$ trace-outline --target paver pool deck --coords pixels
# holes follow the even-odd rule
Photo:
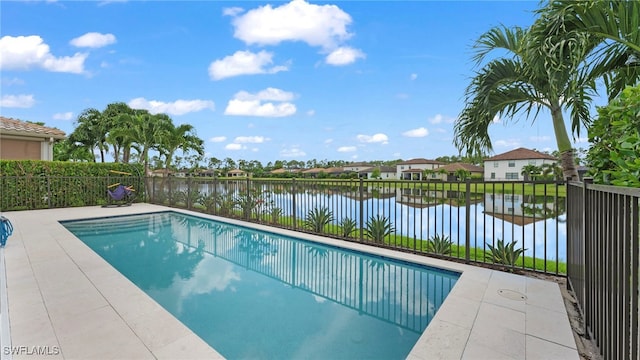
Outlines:
[[[0,308],[2,312],[0,332],[2,359],[214,359],[223,357],[62,226],[58,221],[172,210],[261,229],[266,227],[187,211],[147,204],[135,204],[129,207],[109,208],[89,207],[11,212],[2,213],[13,223],[14,230],[0,256],[4,258],[0,284]],[[407,359],[580,359],[558,283],[446,261],[274,228],[268,228],[272,232],[462,272],[461,277],[409,355]]]

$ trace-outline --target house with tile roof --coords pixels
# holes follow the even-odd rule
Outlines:
[[[438,161],[421,158],[417,158],[409,160],[397,163],[396,165],[396,175],[398,179],[409,180],[424,180],[424,170],[435,170],[445,164]],[[431,176],[436,179],[435,173]]]
[[[558,162],[558,159],[548,154],[524,148],[519,148],[485,159],[484,162],[484,177],[485,181],[523,181],[525,177],[521,174],[524,166],[530,165],[541,166],[544,164],[554,164]]]
[[[343,168],[345,172],[351,171],[355,172],[359,172],[363,170],[371,168],[372,166],[371,164],[364,162],[354,162],[356,163],[351,163],[344,166]]]
[[[0,116],[0,159],[7,160],[53,160],[53,144],[57,141],[65,139],[65,133],[61,130],[15,119]]]
[[[379,166],[377,167],[370,167],[364,168],[358,171],[358,177],[366,179],[374,179],[373,173],[376,169],[379,170],[379,179],[396,179],[397,174],[396,167],[390,166]]]
[[[438,168],[436,173],[437,177],[443,181],[454,181],[465,180],[463,179],[458,179],[457,172],[462,170],[465,171],[471,175],[475,175],[478,177],[484,176],[484,168],[482,167],[467,163],[462,163],[458,162],[445,165]]]

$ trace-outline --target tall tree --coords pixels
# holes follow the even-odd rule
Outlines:
[[[139,157],[144,164],[145,174],[149,175],[149,151],[158,149],[171,120],[166,114],[151,114],[144,110],[135,110],[133,115],[128,116],[129,123],[129,127],[127,131],[131,129],[132,147],[139,152]]]
[[[610,0],[606,1],[566,0],[551,0],[538,11],[539,18],[532,30],[539,38],[544,39],[548,43],[546,57],[551,65],[559,63],[557,59],[561,59],[566,56],[562,51],[577,37],[573,34],[577,33],[589,36],[597,44],[586,56],[585,69],[592,78],[603,78],[610,100],[617,96],[626,86],[638,84],[640,76],[640,2],[635,0]]]
[[[161,135],[159,152],[165,156],[165,168],[169,169],[173,160],[176,150],[182,150],[183,153],[187,153],[191,150],[195,151],[200,155],[204,155],[203,139],[198,138],[195,134],[195,130],[193,126],[189,124],[182,124],[178,126],[174,126],[172,122],[169,121],[168,123],[164,123],[165,128]]]
[[[94,108],[90,108],[83,110],[76,120],[76,127],[69,137],[69,141],[73,144],[84,147],[92,153],[96,150],[99,151],[101,162],[105,163],[105,152],[108,151],[108,145],[106,140],[108,131],[108,127],[101,112]]]
[[[595,90],[595,81],[579,70],[579,62],[594,46],[588,37],[577,33],[573,34],[575,42],[568,43],[564,58],[555,67],[548,67],[544,55],[547,51],[544,39],[537,38],[526,29],[521,28],[496,27],[481,35],[474,45],[475,54],[474,58],[481,67],[476,73],[466,91],[466,104],[454,126],[455,136],[455,146],[471,154],[493,149],[488,129],[496,117],[507,120],[517,121],[520,116],[535,121],[542,109],[549,110],[563,169],[565,178],[578,179],[571,142],[566,128],[563,112],[569,112],[573,133],[579,135],[580,127],[588,125],[590,121],[589,107]],[[489,54],[493,54],[498,49],[502,55],[483,63]]]
[[[125,102],[115,102],[108,105],[102,113],[104,121],[109,130],[107,141],[112,145],[113,149],[114,162],[120,162],[120,160],[125,163],[129,162],[130,151],[133,141],[132,130],[130,126],[130,118],[134,115],[136,110],[131,109]]]

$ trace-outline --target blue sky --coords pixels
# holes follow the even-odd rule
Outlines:
[[[295,0],[291,2],[135,1],[49,1],[1,2],[0,11],[1,115],[25,120],[40,121],[71,134],[77,115],[89,107],[103,110],[108,103],[123,101],[132,107],[170,114],[175,124],[191,123],[205,143],[206,156],[260,161],[325,159],[357,161],[426,158],[459,154],[452,144],[454,122],[464,105],[462,96],[474,69],[471,46],[478,36],[497,24],[530,26],[538,1],[313,1]],[[496,154],[522,146],[550,151],[556,149],[549,113],[542,113],[535,123],[523,121],[514,124],[499,118],[490,131]],[[586,148],[588,143],[580,139],[575,146]]]

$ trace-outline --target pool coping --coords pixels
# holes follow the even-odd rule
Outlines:
[[[348,249],[460,272],[461,276],[445,301],[410,353],[407,359],[537,359],[580,359],[558,283],[423,256],[386,249],[189,211],[148,204],[134,204],[128,207],[108,208],[94,207],[8,212],[3,214],[12,221],[15,229],[4,250],[7,282],[8,309],[13,359],[34,357],[79,359],[100,358],[224,358],[62,226],[58,221],[165,211],[174,211]],[[2,359],[8,358],[3,344]]]

